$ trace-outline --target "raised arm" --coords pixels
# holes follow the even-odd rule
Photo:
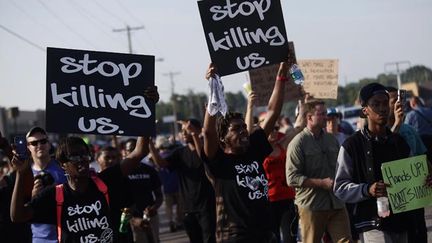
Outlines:
[[[285,82],[288,81],[287,74],[288,68],[286,62],[282,62],[279,67],[275,83],[272,94],[269,100],[268,106],[268,110],[262,127],[267,137],[271,133],[278,118],[281,112],[284,96]]]
[[[33,184],[33,175],[31,169],[29,160],[22,161],[18,159],[18,157],[15,153],[11,161],[12,166],[16,172],[16,178],[11,201],[10,212],[10,216],[13,222],[24,222],[30,220],[33,216],[33,211],[31,207],[26,206],[26,203],[31,200]]]
[[[158,151],[155,147],[153,140],[154,139],[150,139],[149,142],[149,151],[152,158],[155,163],[160,167],[165,167],[169,165],[169,162],[160,156],[159,152]]]
[[[121,163],[121,168],[123,175],[127,175],[132,172],[132,170],[136,168],[139,164],[139,163],[149,152],[149,138],[139,137],[138,136],[137,142],[135,148]],[[147,87],[144,91],[144,96],[150,101],[156,103],[159,101],[159,94],[157,88],[157,86],[149,86],[151,87]]]
[[[391,126],[391,131],[394,133],[398,133],[401,126],[403,122],[404,118],[404,114],[402,105],[400,101],[398,100],[397,100],[394,105],[394,123],[392,127]]]
[[[296,118],[296,120],[294,124],[294,129],[291,129],[287,131],[284,137],[281,142],[281,146],[285,148],[287,148],[288,145],[296,135],[302,131],[306,125],[306,121],[303,112],[304,114],[304,101],[302,100],[298,100],[298,107],[299,109],[298,114]]]
[[[216,126],[216,115],[212,116],[208,113],[207,109],[206,108],[203,127],[204,143],[204,152],[207,158],[211,160],[215,157],[217,150],[219,146]],[[209,78],[214,76],[215,74],[215,68],[213,64],[210,64],[206,74],[206,79],[210,79]]]
[[[122,174],[125,176],[130,174],[139,164],[142,159],[148,154],[149,150],[149,138],[143,137],[138,137],[134,150],[120,163]]]
[[[247,108],[245,116],[245,122],[247,126],[248,133],[249,133],[250,135],[253,130],[255,124],[254,123],[253,115],[254,103],[256,99],[256,95],[254,91],[251,91],[248,95],[248,99]]]

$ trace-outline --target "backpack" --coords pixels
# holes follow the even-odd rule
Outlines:
[[[64,200],[64,191],[63,184],[58,184],[60,185],[56,185],[56,190],[55,194],[57,205],[56,209],[57,215],[57,226],[58,242],[60,243],[62,234],[61,224],[62,208]],[[109,200],[108,189],[104,182],[99,178],[95,175],[91,175],[91,178],[96,185],[100,192],[102,192],[104,195],[108,205],[109,207]]]

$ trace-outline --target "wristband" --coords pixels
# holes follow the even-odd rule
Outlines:
[[[288,78],[285,76],[277,76],[276,80],[279,81],[284,81],[282,82],[288,81]]]

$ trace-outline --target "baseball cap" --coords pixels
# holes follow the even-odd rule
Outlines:
[[[36,133],[40,133],[46,135],[47,135],[46,131],[43,128],[35,126],[36,127],[32,127],[28,132],[26,135],[26,139],[27,138],[31,136]]]
[[[366,107],[368,100],[375,95],[381,94],[385,94],[388,98],[389,96],[388,92],[384,86],[378,83],[370,83],[363,87],[360,91],[359,97],[360,103],[362,107]],[[365,118],[366,118],[362,111],[360,114],[360,117]]]
[[[331,107],[329,108],[327,108],[327,116],[339,116],[339,112],[337,108]]]
[[[360,96],[359,94],[360,102],[361,106],[364,107],[366,106],[368,100],[373,96],[379,94],[384,94],[388,97],[389,97],[388,93],[385,87],[385,86],[382,85],[378,83],[370,83],[362,88],[360,91]]]

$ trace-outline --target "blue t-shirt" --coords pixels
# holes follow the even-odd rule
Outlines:
[[[57,243],[57,234],[55,225],[34,223],[35,224],[31,224],[33,243]],[[43,171],[50,174],[54,179],[55,184],[62,184],[67,182],[66,178],[64,174],[64,170],[60,166],[56,160],[51,160],[47,166]],[[32,170],[34,177],[42,172],[41,170],[35,170],[32,165]]]
[[[424,107],[419,107],[421,108],[416,108],[407,113],[405,120],[405,123],[411,125],[418,132],[420,136],[427,135],[432,135],[432,124],[431,126],[432,118],[432,109]]]

